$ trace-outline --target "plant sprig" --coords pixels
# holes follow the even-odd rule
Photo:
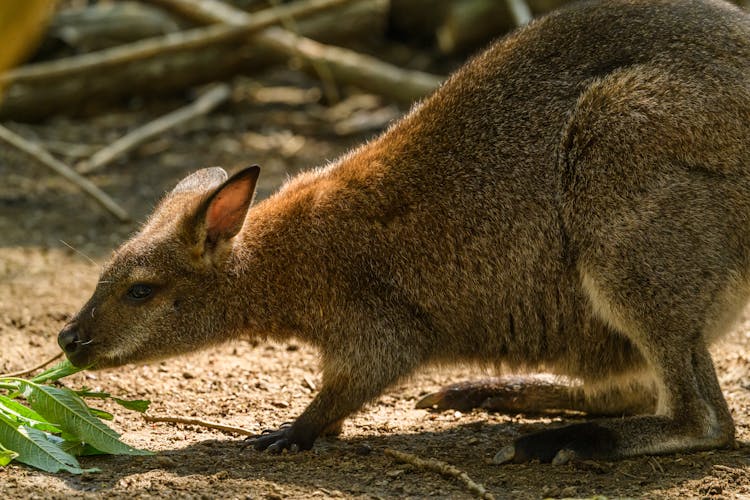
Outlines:
[[[93,391],[85,387],[77,391],[62,387],[47,385],[82,370],[66,360],[29,379],[9,376],[0,376],[0,394],[0,466],[4,466],[15,460],[48,472],[65,471],[76,474],[94,472],[99,469],[82,469],[75,456],[99,454],[147,455],[151,452],[134,448],[119,440],[120,435],[104,423],[103,419],[112,420],[112,414],[89,406],[83,398],[109,399],[131,410],[145,412],[150,401],[140,400],[126,400],[114,397],[107,392]]]

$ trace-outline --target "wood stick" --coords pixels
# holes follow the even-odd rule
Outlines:
[[[193,49],[236,39],[258,31],[280,22],[282,18],[308,15],[344,4],[352,0],[304,0],[283,7],[267,9],[256,13],[244,23],[223,24],[173,33],[158,37],[151,38],[96,52],[27,66],[0,75],[0,86],[43,79],[60,79],[83,72],[104,71],[112,67],[169,53]]]
[[[328,104],[333,105],[340,102],[341,98],[339,90],[329,68],[324,62],[312,60],[311,63],[316,76],[321,84],[322,92],[325,97]],[[289,18],[283,18],[280,23],[280,27],[299,36],[299,31],[293,19]],[[281,0],[268,0],[271,5],[275,7],[279,6]],[[302,57],[299,51],[296,55]],[[218,0],[222,2],[226,0]]]
[[[128,133],[114,142],[98,151],[87,160],[80,163],[77,169],[80,174],[87,174],[102,168],[135,148],[170,129],[187,122],[199,116],[207,114],[229,98],[231,94],[231,87],[226,84],[219,84],[204,93],[193,102],[179,109],[162,116]]]
[[[508,31],[517,26],[512,13],[509,9],[509,0],[504,1],[492,0],[465,0],[449,5],[443,22],[436,28],[435,36],[440,50],[445,53],[455,53],[469,50],[487,43],[491,38]]]
[[[303,67],[308,73],[315,75],[314,62],[323,63],[330,71],[331,75],[337,82],[353,85],[367,91],[384,96],[402,103],[408,104],[429,94],[441,84],[443,77],[419,71],[403,69],[370,56],[346,49],[323,44],[279,28],[269,28],[255,38],[267,47],[289,56],[301,56]]]
[[[506,0],[506,2],[516,26],[520,27],[526,25],[533,19],[533,15],[529,6],[525,0]]]
[[[23,138],[0,124],[0,140],[24,153],[42,165],[52,170],[77,186],[92,197],[102,206],[121,221],[130,221],[128,213],[106,194],[90,181],[79,174],[73,169],[55,158],[42,147]]]
[[[445,462],[434,459],[424,459],[412,454],[388,448],[384,448],[384,453],[400,462],[406,463],[414,466],[420,469],[438,473],[444,476],[457,479],[463,483],[469,491],[477,497],[487,500],[494,500],[494,496],[488,492],[482,484],[477,483],[470,478],[467,473]]]
[[[248,72],[288,58],[255,42],[241,40],[218,42],[195,48],[155,54],[150,58],[136,60],[124,65],[110,67],[107,71],[81,70],[64,78],[41,78],[16,80],[8,89],[0,106],[0,120],[7,119],[26,121],[44,118],[55,112],[70,111],[78,114],[95,112],[103,104],[136,95],[163,95],[208,82],[220,81],[240,72]],[[335,43],[361,36],[363,32],[370,33],[382,29],[386,21],[388,0],[351,0],[334,10],[323,10],[295,21],[301,34],[326,42]]]
[[[253,42],[287,57],[300,57],[305,69],[316,77],[319,72],[315,65],[324,65],[330,72],[330,76],[339,82],[347,83],[396,100],[403,103],[409,103],[433,91],[443,81],[442,77],[418,71],[405,70],[371,57],[343,48],[326,45],[275,26],[252,36]],[[242,11],[217,0],[203,0],[197,3],[189,0],[150,0],[200,22],[249,23],[251,16]]]
[[[195,425],[218,430],[224,432],[252,436],[257,435],[257,432],[253,432],[243,428],[215,423],[195,418],[174,416],[153,416],[146,414],[142,414],[143,418],[148,422],[159,422],[174,423],[190,425]]]
[[[5,378],[22,377],[43,368],[63,356],[62,352],[36,366],[32,368],[4,374],[0,375],[0,378]]]
[[[77,53],[90,52],[169,33],[179,31],[180,28],[173,17],[161,9],[130,0],[125,1],[88,3],[84,6],[58,9],[52,19],[45,36],[50,44],[62,42],[75,49]]]

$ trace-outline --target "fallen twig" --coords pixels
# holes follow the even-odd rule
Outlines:
[[[657,471],[657,467],[659,469],[659,473],[664,476],[664,470],[658,460],[653,457],[649,457],[649,464],[656,475]]]
[[[226,84],[219,84],[203,94],[193,102],[179,109],[162,116],[130,132],[97,152],[88,159],[80,163],[77,169],[81,174],[88,174],[105,166],[145,142],[172,128],[182,124],[197,117],[208,113],[230,97],[232,88]]]
[[[341,99],[335,80],[328,67],[323,61],[311,61],[312,66],[321,84],[323,94],[326,98],[327,104],[332,105],[338,103]],[[282,28],[296,35],[300,35],[296,22],[291,18],[282,18],[280,24]],[[268,0],[272,6],[277,7],[281,5],[281,0]],[[304,56],[298,53],[299,58]]]
[[[121,44],[178,31],[180,27],[169,14],[160,9],[132,1],[123,1],[119,2],[86,2],[87,5],[64,7],[56,10],[46,34],[48,42],[62,42],[75,49],[76,53],[85,53],[112,47]]]
[[[55,158],[48,152],[40,146],[27,140],[3,126],[0,124],[0,141],[5,143],[21,151],[42,165],[54,171],[80,188],[92,197],[101,205],[121,221],[130,221],[129,214],[111,198],[90,181],[79,174],[73,169]]]
[[[494,500],[494,496],[486,490],[484,486],[473,481],[466,472],[462,471],[456,467],[442,461],[434,459],[424,459],[412,454],[388,448],[384,448],[384,453],[400,462],[406,463],[414,466],[420,469],[438,473],[444,476],[457,479],[463,483],[470,492],[479,498],[490,500]]]
[[[533,15],[529,6],[525,0],[505,0],[516,25],[518,27],[526,25],[533,19]]]
[[[242,24],[228,23],[183,31],[146,39],[105,50],[47,62],[28,65],[0,75],[0,86],[37,80],[59,79],[82,72],[103,71],[109,68],[167,53],[181,51],[232,40],[251,34],[278,23],[282,18],[308,15],[346,3],[352,0],[307,0],[280,7],[259,11]]]
[[[257,432],[250,431],[239,427],[224,425],[195,418],[172,416],[154,416],[143,414],[143,418],[148,422],[161,422],[182,424],[191,425],[195,425],[222,431],[223,432],[252,436],[257,435]]]
[[[310,39],[296,35],[286,30],[274,27],[264,31],[255,38],[269,48],[291,56],[302,56],[303,67],[312,73],[314,69],[313,61],[325,64],[336,81],[357,86],[362,89],[408,104],[428,94],[437,88],[444,79],[440,76],[413,70],[406,70],[366,55],[342,48],[323,44]]]
[[[325,66],[332,78],[341,83],[351,84],[372,92],[389,97],[404,103],[409,103],[433,91],[442,81],[442,77],[418,71],[406,70],[351,50],[323,44],[278,27],[272,27],[254,35],[252,39],[254,43],[289,57],[299,57],[305,68],[318,77],[320,65]],[[242,11],[217,0],[204,0],[200,2],[191,2],[187,0],[150,0],[156,3],[174,10],[197,22],[248,23],[253,17]],[[279,16],[283,19],[289,16]]]
[[[0,378],[22,377],[29,374],[41,369],[63,356],[62,352],[42,363],[32,368],[4,374],[0,374]]]
[[[75,143],[57,140],[44,140],[39,144],[51,153],[69,158],[75,158],[77,159],[89,157],[103,147],[102,145],[88,144]]]
[[[186,48],[177,46],[163,53],[157,51],[145,59],[136,59],[126,64],[110,65],[103,70],[95,66],[87,68],[79,65],[75,71],[66,73],[65,78],[23,75],[15,72],[0,107],[0,119],[13,119],[26,121],[44,118],[53,113],[64,111],[91,113],[103,104],[138,95],[158,94],[162,95],[205,83],[220,81],[240,72],[246,72],[286,60],[287,56],[258,44],[252,37],[245,39],[241,37]],[[319,9],[314,13],[294,16],[296,26],[302,35],[333,44],[381,29],[386,21],[388,0],[336,0],[338,8]],[[17,70],[42,69],[41,63],[26,66]],[[277,15],[283,15],[286,8],[273,8]],[[166,37],[148,39],[155,42],[164,41]],[[257,22],[259,12],[252,15],[253,22]],[[77,57],[58,60],[76,62]]]

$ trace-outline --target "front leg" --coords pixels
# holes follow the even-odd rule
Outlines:
[[[307,450],[311,449],[317,437],[323,434],[336,433],[347,416],[361,407],[364,401],[357,404],[348,400],[335,386],[324,386],[320,392],[306,409],[293,423],[283,424],[278,430],[267,432],[249,439],[254,448],[259,451],[266,450],[275,453],[280,452],[285,449],[296,450]]]
[[[339,431],[344,419],[370,401],[376,398],[390,385],[409,373],[423,359],[415,349],[403,347],[401,340],[410,334],[402,330],[400,335],[381,331],[358,335],[356,345],[351,340],[356,333],[347,332],[347,339],[329,343],[339,349],[323,353],[323,381],[321,390],[301,415],[291,424],[250,439],[255,449],[276,452],[286,449],[310,450],[318,436]]]

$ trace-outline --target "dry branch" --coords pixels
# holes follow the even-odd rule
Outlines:
[[[258,435],[254,432],[238,427],[225,425],[207,421],[195,418],[174,416],[154,416],[143,414],[143,418],[148,422],[156,422],[175,423],[189,425],[195,425],[218,430],[225,432],[243,435],[252,436]]]
[[[130,217],[125,210],[89,180],[83,177],[70,167],[55,158],[40,146],[27,140],[3,126],[0,124],[0,141],[19,150],[42,165],[52,170],[77,186],[92,197],[101,205],[121,221],[129,221]]]
[[[172,128],[187,122],[197,117],[208,113],[230,97],[231,89],[229,85],[219,84],[206,92],[190,104],[156,119],[134,130],[107,146],[98,151],[87,160],[80,163],[77,170],[83,174],[88,174],[105,166],[140,145]]]
[[[384,448],[384,453],[400,462],[409,464],[419,469],[435,472],[444,476],[457,479],[462,482],[471,493],[477,497],[487,500],[494,500],[494,496],[486,490],[484,486],[472,480],[467,473],[445,462],[434,459],[424,459],[412,454],[388,448]]]
[[[542,15],[573,0],[479,0],[391,0],[391,20],[394,31],[409,39],[419,39],[427,43],[435,39],[444,52],[464,52],[481,48],[490,40],[513,29],[532,17]],[[513,13],[513,7],[520,7],[519,16]]]
[[[530,8],[525,0],[505,0],[516,25],[517,26],[523,26],[529,23],[534,18]]]
[[[280,28],[270,28],[255,38],[266,46],[288,56],[299,56],[304,68],[311,74],[315,74],[314,62],[323,63],[330,71],[331,77],[338,82],[353,85],[360,88],[407,104],[425,96],[438,87],[443,80],[440,76],[413,70],[405,70],[367,55],[362,54],[343,48],[322,44],[308,38],[302,37]]]
[[[120,1],[113,3],[98,3],[80,8],[67,8],[57,11],[53,17],[46,35],[47,44],[51,46],[57,45],[61,42],[82,52],[100,50],[121,44],[178,31],[179,27],[173,18],[162,10],[139,2],[129,1]]]
[[[484,0],[468,0],[452,4],[448,9],[444,20],[436,30],[436,37],[440,50],[445,53],[452,53],[473,48],[486,43],[488,39],[497,36],[510,30],[518,25],[510,6],[510,1]]]
[[[97,65],[84,67],[76,57],[60,61],[78,60],[76,72],[48,66],[56,63],[42,63],[21,68],[0,78],[13,79],[0,109],[0,119],[34,120],[62,110],[86,111],[100,103],[138,94],[165,94],[199,84],[218,80],[238,72],[257,68],[279,60],[279,53],[250,42],[238,43],[237,38],[225,39],[215,37],[202,43],[173,46],[165,53],[151,48],[149,57],[132,59],[129,63],[111,66],[104,72]],[[314,13],[296,21],[300,34],[328,42],[339,42],[368,32],[372,33],[383,27],[387,13],[387,0],[328,0],[329,10],[324,10],[318,1]],[[253,22],[269,23],[272,15],[274,20],[288,14],[288,10],[268,9],[275,12],[261,15],[262,11],[252,15]],[[228,26],[218,25],[199,30],[213,29],[212,33],[225,31]],[[136,44],[163,42],[166,37],[141,41]],[[249,32],[246,26],[230,27],[241,34]],[[294,3],[299,16],[305,2]],[[334,5],[340,5],[335,11],[330,9]],[[40,75],[56,74],[54,78]]]
[[[82,72],[104,71],[114,66],[119,66],[136,61],[179,51],[190,50],[218,43],[230,41],[251,34],[278,23],[282,18],[308,15],[338,6],[351,0],[307,0],[282,7],[269,9],[256,13],[244,24],[223,24],[168,34],[160,37],[151,38],[104,50],[78,56],[26,66],[0,76],[0,85],[39,80],[50,80],[78,74]]]
[[[434,90],[443,81],[441,77],[418,71],[405,70],[371,57],[344,48],[329,46],[274,26],[252,37],[252,41],[262,47],[273,50],[286,57],[298,57],[307,71],[314,75],[319,73],[319,65],[324,66],[331,77],[338,82],[349,84],[406,103],[410,103]],[[160,5],[169,8],[198,22],[248,23],[252,17],[246,13],[217,0],[204,0],[198,3],[187,0],[151,0]]]

